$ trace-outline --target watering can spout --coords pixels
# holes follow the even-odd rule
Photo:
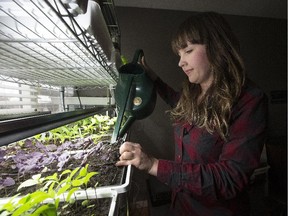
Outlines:
[[[156,92],[153,81],[149,78],[144,69],[138,62],[144,54],[143,50],[139,49],[136,51],[132,62],[124,65],[119,68],[119,78],[116,86],[115,93],[115,99],[117,106],[119,109],[118,115],[114,131],[112,137],[112,143],[116,141],[118,137],[122,137],[127,131],[128,129],[135,120],[139,120],[147,117],[153,112],[156,102]]]

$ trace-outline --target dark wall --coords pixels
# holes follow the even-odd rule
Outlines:
[[[170,45],[170,40],[173,33],[181,22],[191,14],[190,12],[149,9],[116,7],[116,11],[121,32],[121,50],[123,55],[131,62],[134,52],[138,47],[143,49],[148,63],[164,81],[178,89],[181,87],[181,83],[184,77],[182,70],[177,66],[178,62],[178,58],[172,51]],[[225,15],[239,39],[242,46],[242,52],[246,65],[248,75],[264,90],[271,101],[270,91],[287,90],[287,20]],[[170,108],[158,97],[157,103],[153,114],[146,119],[135,122],[131,129],[130,141],[140,142],[148,151],[161,158],[173,158],[174,151],[173,146],[173,133],[168,115],[164,111]],[[287,102],[282,103],[270,103],[269,106],[270,111],[269,116],[270,123],[269,130],[269,136],[286,136],[286,119]]]

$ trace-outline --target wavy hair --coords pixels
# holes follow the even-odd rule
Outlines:
[[[239,96],[245,81],[245,73],[244,64],[240,53],[240,49],[238,41],[227,22],[221,15],[214,12],[203,12],[191,16],[180,25],[171,43],[173,51],[178,54],[178,51],[186,47],[188,41],[193,44],[200,44],[205,45],[208,59],[210,63],[210,67],[214,79],[210,87],[200,101],[198,99],[201,93],[201,88],[199,84],[190,83],[188,79],[184,81],[183,85],[182,94],[177,106],[170,111],[172,119],[179,122],[188,122],[202,128],[204,127],[211,133],[217,131],[225,141],[229,135],[229,123],[232,106]]]

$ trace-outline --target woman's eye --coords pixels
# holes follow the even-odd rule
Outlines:
[[[192,52],[193,50],[194,49],[190,49],[185,52],[188,53],[188,54]]]

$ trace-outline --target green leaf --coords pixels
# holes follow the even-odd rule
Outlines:
[[[26,203],[30,201],[31,199],[31,194],[30,193],[20,199],[18,202],[19,205],[21,205]]]
[[[34,135],[33,137],[38,140],[40,140],[41,136],[41,132],[40,134]]]
[[[32,213],[31,216],[39,216],[41,213],[41,216],[57,216],[57,211],[55,205],[51,203],[46,204],[41,206]]]
[[[64,175],[72,172],[70,171],[72,170],[66,169],[68,170],[65,170],[61,173],[60,178]]]
[[[41,203],[43,201],[49,198],[53,198],[46,193],[42,191],[37,191],[29,195],[29,199],[27,198],[23,205],[22,205],[17,209],[16,209],[12,215],[13,216],[19,216],[23,214],[25,212],[32,209],[34,207]]]
[[[85,176],[86,174],[87,176],[87,172],[89,164],[86,164],[85,167],[82,167],[79,173],[78,178],[81,177]]]
[[[17,209],[13,212],[12,216],[18,216],[22,215],[22,214],[30,209],[31,209],[32,205],[29,203],[25,203],[27,204],[22,205]]]
[[[97,172],[91,172],[87,174],[84,178],[85,184],[87,184],[92,176],[96,175],[97,174],[99,173]]]
[[[81,167],[78,167],[74,169],[71,173],[69,177],[70,181],[76,173],[77,173],[80,168]]]
[[[20,193],[17,194],[10,198],[9,201],[2,206],[0,206],[1,207],[0,209],[0,213],[2,209],[5,209],[11,212],[14,210],[17,205],[17,204],[15,201],[14,203],[14,199],[20,195]]]
[[[47,189],[48,187],[48,191],[53,190],[54,190],[55,184],[58,184],[58,181],[53,180],[49,181],[51,180],[47,181],[43,187],[42,188],[43,191],[47,191]]]
[[[66,198],[69,203],[72,195],[75,191],[79,190],[78,186],[77,188],[73,188],[68,192],[67,197],[68,198]]]
[[[55,193],[56,195],[54,188],[54,187],[56,183],[57,182],[52,182],[52,183],[49,188],[48,190],[48,194],[53,197],[55,197]]]
[[[85,208],[94,208],[95,206],[95,204],[90,204],[92,205],[89,205]],[[90,216],[94,216],[92,215],[94,214],[90,215]]]
[[[56,209],[58,209],[60,200],[59,198],[55,198],[54,202],[55,204]]]
[[[91,119],[91,123],[92,125],[96,124],[97,120],[94,118]]]
[[[45,177],[44,181],[45,180],[52,180],[59,181],[58,176],[57,172],[56,174],[55,172],[53,175]]]
[[[102,129],[107,131],[108,130],[110,129],[110,126],[103,126]]]
[[[63,204],[62,209],[68,208],[66,207],[69,207],[69,203],[68,203],[64,205]]]
[[[74,199],[70,199],[69,202],[71,204],[73,204],[77,201]]]
[[[48,167],[44,167],[41,171],[41,173],[44,173],[48,171]]]
[[[15,205],[10,202],[7,203],[2,206],[0,206],[0,212],[4,211],[5,210],[9,211],[7,212],[12,212],[13,210],[14,208],[15,210]]]
[[[35,174],[37,175],[33,175],[32,178],[32,179],[40,181],[41,177],[41,174]]]
[[[72,180],[72,186],[77,187],[83,185],[85,183],[83,179],[84,178],[80,179]]]
[[[56,194],[59,196],[60,195],[67,191],[70,187],[71,189],[71,185],[69,184],[67,184],[65,185],[58,190]]]
[[[74,125],[73,127],[73,131],[78,131],[79,127],[78,125]]]
[[[55,197],[52,197],[47,193],[43,191],[36,191],[31,194],[31,198],[30,202],[34,204],[37,204],[45,200],[50,198],[52,199]]]
[[[63,126],[61,127],[63,131],[64,132],[67,134],[69,134],[70,131],[67,126]]]
[[[33,186],[38,184],[38,181],[33,179],[29,179],[27,180],[20,184],[20,185],[17,189],[18,192],[21,188],[25,187],[28,187]]]
[[[81,204],[83,205],[81,206],[88,206],[89,204],[89,200],[85,200],[84,201],[83,200]]]

